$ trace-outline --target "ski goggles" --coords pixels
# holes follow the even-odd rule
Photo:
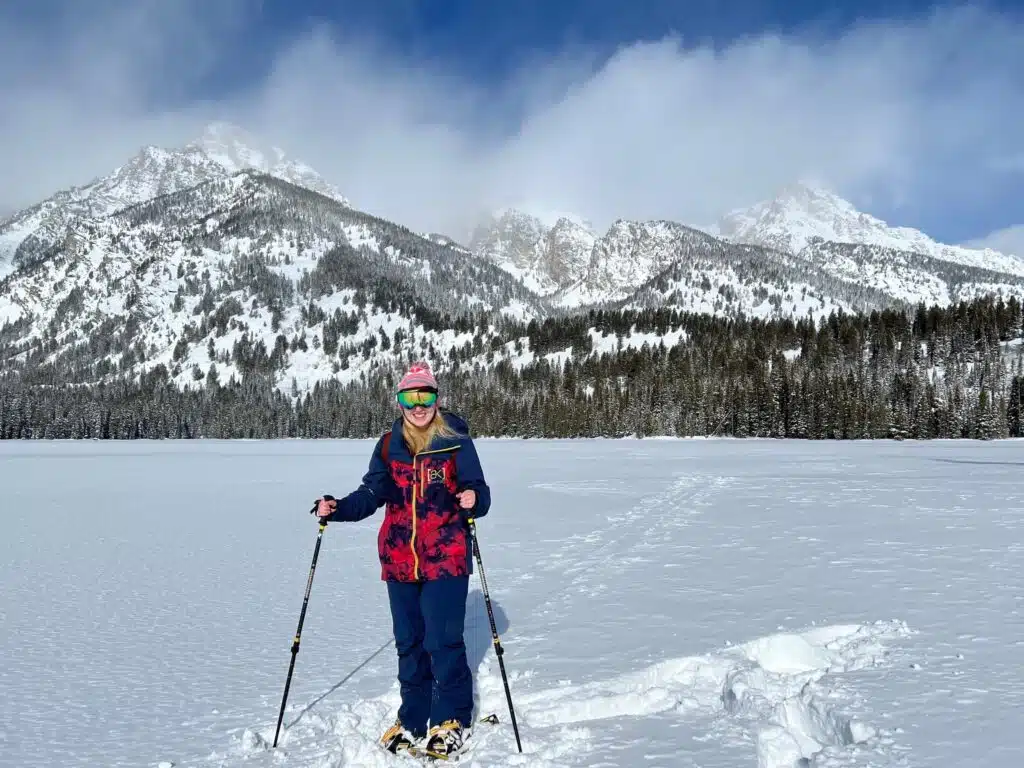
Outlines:
[[[397,400],[400,406],[405,409],[411,409],[417,406],[421,406],[425,408],[429,408],[435,405],[438,397],[437,392],[426,390],[404,390],[397,393]]]

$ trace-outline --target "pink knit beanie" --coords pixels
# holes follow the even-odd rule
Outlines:
[[[429,366],[426,362],[422,361],[412,364],[399,383],[397,391],[412,389],[427,388],[438,390],[438,384]]]

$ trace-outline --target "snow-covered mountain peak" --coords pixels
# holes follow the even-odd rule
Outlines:
[[[816,237],[826,241],[849,242],[861,242],[866,238],[877,240],[888,228],[885,222],[859,211],[849,202],[821,186],[795,182],[784,187],[771,199],[757,203],[748,208],[731,211],[719,221],[718,235],[734,242],[766,246],[791,253],[797,253]]]
[[[526,207],[509,207],[495,210],[481,217],[469,238],[469,247],[472,252],[494,263],[519,279],[532,290],[542,295],[548,295],[581,279],[589,263],[592,250],[597,238],[588,222],[578,215],[558,212],[542,211]]]
[[[485,219],[502,222],[522,222],[543,230],[549,230],[559,225],[565,226],[569,225],[593,232],[594,226],[587,218],[575,213],[550,209],[528,204],[498,208],[491,212]]]
[[[206,126],[201,136],[185,145],[180,152],[187,154],[199,154],[222,167],[227,174],[232,174],[245,170],[257,170],[313,190],[332,198],[348,206],[349,202],[336,188],[325,180],[311,167],[305,163],[288,158],[283,149],[265,142],[239,126],[222,121],[215,121]]]
[[[854,215],[859,213],[851,203],[823,185],[815,182],[801,181],[784,185],[776,194],[773,202],[808,208],[830,208]]]
[[[208,124],[201,136],[183,146],[170,148],[147,145],[125,163],[108,174],[85,185],[62,190],[46,200],[0,222],[0,279],[18,266],[38,259],[53,244],[59,241],[76,221],[102,218],[126,207],[248,170],[262,172],[327,196],[349,207],[349,201],[307,164],[289,159],[278,147],[266,146],[242,129],[224,122]]]
[[[284,151],[276,147],[261,146],[262,142],[241,128],[225,122],[213,122],[206,126],[201,136],[185,145],[184,152],[200,152],[224,167],[231,174],[251,167],[265,171],[284,160]]]
[[[794,255],[823,242],[855,244],[918,254],[948,262],[1018,275],[1024,274],[1024,260],[988,249],[981,250],[942,244],[917,229],[891,226],[883,220],[857,209],[852,203],[823,187],[814,184],[796,183],[783,187],[772,199],[760,202],[746,209],[732,211],[719,221],[718,236],[733,242],[768,247]]]

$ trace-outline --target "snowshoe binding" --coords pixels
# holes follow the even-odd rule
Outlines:
[[[396,720],[395,724],[387,729],[380,739],[380,744],[388,751],[394,753],[407,752],[419,740],[412,733],[405,729],[400,720]]]
[[[422,746],[411,747],[408,751],[412,754],[437,760],[450,760],[455,758],[465,745],[466,740],[471,733],[458,721],[453,719],[431,728]]]

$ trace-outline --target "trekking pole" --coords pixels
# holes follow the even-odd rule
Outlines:
[[[492,634],[492,639],[496,655],[498,660],[518,749],[519,753],[523,753],[515,714],[503,658],[504,651],[497,630],[493,610],[486,582],[485,574],[479,547],[477,543],[476,525],[474,518],[469,518],[468,522],[472,536],[472,545],[480,573],[480,579]]]
[[[322,536],[327,524],[325,520],[321,518],[311,565],[308,576],[305,594],[300,614],[298,625],[291,649],[291,658],[274,739],[273,748],[277,748],[278,736],[280,731],[293,672],[299,647],[302,628],[308,604],[314,574],[321,544]],[[311,515],[316,512],[319,503],[318,501],[310,511]],[[333,497],[325,495],[324,498],[330,501]]]

